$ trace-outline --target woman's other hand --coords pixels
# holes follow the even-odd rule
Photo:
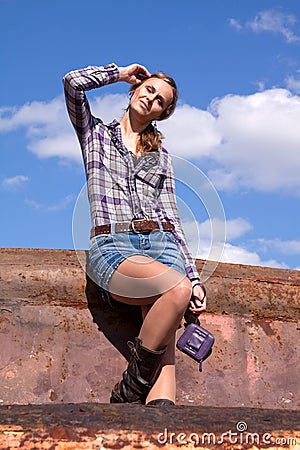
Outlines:
[[[119,67],[119,81],[123,81],[133,85],[141,83],[141,82],[144,77],[148,77],[152,75],[150,73],[147,69],[147,68],[141,65],[137,64],[132,64],[126,67]]]
[[[206,310],[207,302],[206,293],[204,289],[199,285],[196,284],[193,288],[193,293],[190,302],[190,308],[189,308],[192,313],[197,315]]]

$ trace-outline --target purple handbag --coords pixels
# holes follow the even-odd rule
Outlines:
[[[200,326],[200,323],[198,318],[188,311],[187,311],[185,315],[186,322],[185,329],[183,333],[178,340],[176,346],[179,350],[186,354],[199,363],[199,371],[202,372],[202,362],[210,355],[212,351],[212,347],[214,343],[214,336],[208,331]],[[190,323],[192,321],[195,323]]]

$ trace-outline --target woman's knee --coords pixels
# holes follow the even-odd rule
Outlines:
[[[175,286],[170,290],[171,296],[171,301],[176,307],[180,312],[184,313],[188,305],[191,298],[192,292],[192,285],[189,279],[185,277]]]

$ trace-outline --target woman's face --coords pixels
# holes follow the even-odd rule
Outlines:
[[[153,120],[158,120],[164,111],[173,102],[173,88],[165,81],[158,78],[149,78],[138,87],[137,87],[132,96],[130,104],[130,109],[140,116],[138,117],[149,123]]]

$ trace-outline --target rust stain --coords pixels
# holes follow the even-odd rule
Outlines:
[[[266,335],[268,336],[272,336],[276,335],[275,331],[273,330],[269,321],[254,319],[253,322],[262,328]]]

